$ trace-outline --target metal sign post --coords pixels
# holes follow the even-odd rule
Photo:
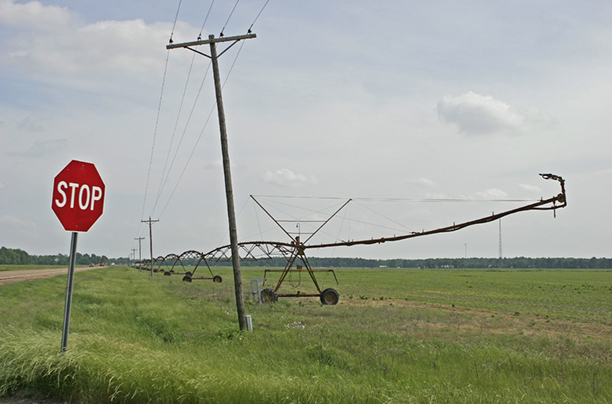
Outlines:
[[[75,267],[77,246],[78,232],[72,232],[70,251],[69,266],[66,294],[65,309],[62,332],[61,351],[65,352],[67,348],[67,344],[69,329],[71,306],[73,287]]]
[[[91,163],[73,160],[55,177],[54,182],[52,200],[52,209],[60,221],[66,231],[72,231],[64,318],[62,334],[61,351],[65,352],[67,348],[74,277],[77,249],[78,232],[87,232],[103,213],[105,193],[105,186],[95,166]]]

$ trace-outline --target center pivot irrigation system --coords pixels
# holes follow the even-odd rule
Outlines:
[[[322,289],[314,274],[321,272],[331,272],[338,285],[338,281],[332,269],[312,269],[306,254],[306,250],[345,246],[379,244],[387,242],[397,241],[434,234],[454,232],[470,226],[492,222],[509,215],[521,212],[535,210],[555,210],[567,206],[566,197],[565,182],[562,177],[552,174],[539,174],[543,179],[557,180],[562,188],[560,193],[548,199],[542,199],[536,202],[474,220],[461,223],[454,223],[450,226],[419,232],[413,232],[398,236],[345,241],[319,244],[308,244],[312,237],[316,234],[352,200],[347,201],[302,242],[300,235],[295,236],[288,232],[252,195],[251,197],[264,212],[282,229],[289,238],[290,242],[259,241],[243,242],[238,244],[241,260],[250,261],[283,257],[286,261],[285,268],[276,270],[270,269],[265,269],[264,278],[270,272],[279,272],[280,276],[274,288],[266,288],[261,291],[261,302],[266,303],[276,302],[279,297],[319,297],[323,305],[336,305],[339,300],[339,293],[333,288]],[[205,253],[194,251],[188,251],[178,255],[172,254],[154,259],[154,264],[157,272],[162,270],[162,265],[167,265],[163,275],[184,274],[183,281],[190,282],[195,279],[206,279],[221,283],[221,277],[212,273],[209,263],[232,262],[231,245],[226,245]],[[311,278],[318,293],[279,293],[280,288],[292,273],[297,273],[301,276],[301,272],[306,272]],[[196,258],[197,262],[193,271],[174,272],[177,264],[184,268],[183,260]],[[210,272],[210,277],[194,277],[196,270],[203,261]],[[151,261],[147,260],[135,263],[144,267],[151,267]]]

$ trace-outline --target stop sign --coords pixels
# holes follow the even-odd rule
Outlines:
[[[87,232],[102,214],[105,194],[105,185],[93,163],[72,160],[55,178],[53,189],[52,208],[66,231],[81,232]]]

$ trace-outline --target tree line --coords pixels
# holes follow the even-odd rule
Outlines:
[[[386,259],[388,260],[338,257],[326,258],[308,257],[309,262],[312,267],[353,268],[413,268],[432,269],[455,268],[466,268],[483,269],[490,268],[504,269],[519,268],[526,269],[530,268],[541,269],[612,269],[612,258],[530,258],[526,257],[506,258],[441,258],[419,259]],[[273,267],[283,267],[287,264],[284,258],[269,259],[254,261],[243,261],[240,266]],[[212,266],[231,266],[231,262],[208,263]],[[195,265],[198,260],[183,261],[183,265]]]
[[[50,255],[43,255],[39,256],[35,255],[29,255],[27,252],[20,249],[12,249],[4,247],[0,247],[0,264],[9,265],[58,265],[69,266],[69,256],[64,254]],[[108,265],[111,260],[105,256],[98,256],[95,254],[86,254],[76,253],[76,265],[88,265],[92,264],[97,265],[101,263]]]
[[[312,267],[355,268],[421,268],[425,269],[462,268],[489,268],[508,269],[512,268],[567,269],[612,269],[612,258],[530,258],[526,257],[504,258],[440,258],[418,259],[386,259],[388,260],[339,257],[310,257],[309,261]],[[69,256],[64,254],[37,256],[31,255],[20,249],[13,249],[0,247],[0,264],[41,265],[69,265]],[[129,264],[128,258],[108,258],[102,255],[77,253],[76,261],[77,265],[99,264],[103,261],[106,266],[111,262],[121,265]],[[270,267],[284,267],[287,263],[283,257],[254,261],[242,261],[241,266]],[[193,266],[197,264],[197,259],[188,259],[181,263],[186,266]],[[231,266],[231,262],[208,262],[212,266]]]

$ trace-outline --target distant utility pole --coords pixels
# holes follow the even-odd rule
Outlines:
[[[131,255],[130,257],[132,257],[133,255],[134,259],[135,262],[135,253],[136,249],[134,248],[132,249],[131,250]],[[130,260],[128,260],[128,267],[130,263]]]
[[[142,261],[141,248],[141,240],[145,239],[143,238],[145,237],[138,237],[134,239],[137,240],[138,240],[139,244],[139,259],[140,263]]]
[[[201,40],[177,44],[171,44],[167,45],[166,49],[185,48],[211,59],[213,68],[218,116],[220,131],[226,194],[230,238],[234,279],[237,310],[240,330],[247,330],[247,325],[243,294],[237,233],[230,166],[225,116],[224,111],[222,97],[222,91],[218,63],[218,57],[220,56],[239,41],[245,39],[256,38],[256,34],[249,34],[239,36],[214,38],[214,35],[209,35],[208,40]],[[206,44],[210,44],[210,55],[205,54],[190,47]],[[222,42],[233,42],[217,56],[216,44]]]
[[[150,245],[151,265],[151,277],[155,276],[154,275],[154,271],[153,266],[154,268],[153,259],[153,251],[152,230],[152,223],[157,222],[159,222],[159,220],[152,220],[150,216],[148,220],[141,220],[141,222],[150,224],[149,225],[150,241]]]
[[[501,217],[499,220],[499,259],[501,260],[503,256],[502,253],[502,234]]]

